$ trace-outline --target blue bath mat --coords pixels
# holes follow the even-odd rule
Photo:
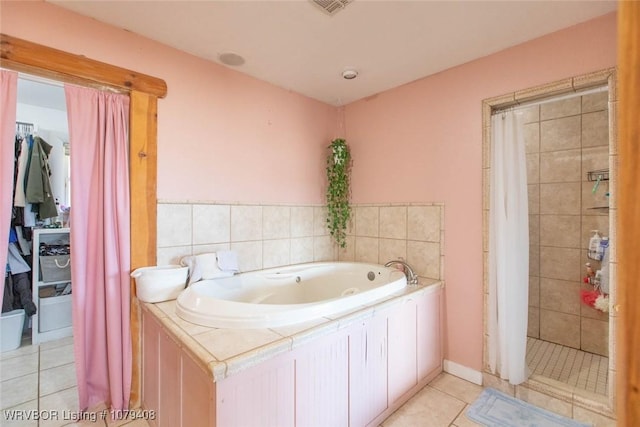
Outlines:
[[[494,389],[490,388],[486,388],[468,409],[466,414],[468,418],[478,423],[491,427],[585,427],[590,426],[545,410],[520,400],[516,399]]]

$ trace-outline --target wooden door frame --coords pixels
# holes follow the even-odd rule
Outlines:
[[[640,101],[637,94],[640,90],[640,2],[619,1],[618,17],[619,105],[618,127],[620,164],[619,171],[619,221],[621,232],[617,237],[620,241],[618,301],[614,308],[618,315],[617,353],[618,373],[617,377],[618,415],[619,426],[640,426],[640,284],[638,284],[640,272],[640,191],[640,172],[638,168],[640,156]]]
[[[0,34],[0,67],[68,83],[101,89],[107,88],[129,94],[130,98],[130,184],[131,250],[130,261],[132,270],[140,266],[156,265],[157,156],[157,99],[166,96],[167,86],[163,80],[136,72],[20,39],[4,34]],[[132,280],[131,305],[132,362],[132,385],[130,401],[130,408],[139,408],[141,401],[141,353],[140,308],[135,293],[135,284]]]

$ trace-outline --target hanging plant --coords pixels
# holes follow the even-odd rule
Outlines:
[[[327,157],[327,163],[326,167],[328,183],[326,195],[328,212],[327,219],[327,226],[331,235],[340,247],[344,248],[346,245],[346,228],[351,216],[350,195],[350,178],[351,160],[350,151],[344,139],[334,139],[329,146],[330,151]]]

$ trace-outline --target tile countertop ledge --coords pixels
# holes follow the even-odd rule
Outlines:
[[[202,368],[211,373],[214,382],[218,382],[231,375],[256,365],[280,354],[294,349],[319,337],[344,328],[358,320],[375,316],[376,312],[401,302],[411,295],[426,292],[433,292],[444,286],[442,281],[421,277],[419,285],[406,287],[373,304],[359,306],[341,313],[297,324],[267,329],[222,329],[203,326],[188,322],[178,317],[175,310],[176,300],[157,303],[141,303],[142,309],[154,315],[181,348],[185,349]]]

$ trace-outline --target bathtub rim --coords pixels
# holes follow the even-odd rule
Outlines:
[[[197,304],[197,296],[192,296],[197,288],[188,287],[180,293],[176,299],[175,310],[178,317],[186,321],[203,326],[226,329],[249,329],[272,328],[297,325],[314,319],[331,316],[350,310],[381,302],[408,287],[406,276],[394,268],[372,263],[347,261],[325,261],[296,264],[248,272],[240,274],[267,275],[279,271],[295,272],[311,268],[334,265],[346,266],[353,265],[360,267],[369,266],[388,271],[392,274],[398,272],[398,278],[373,289],[351,295],[331,298],[317,302],[294,304],[257,304],[219,299],[211,297],[199,297],[214,300],[216,311],[215,317],[189,307],[186,303]],[[258,313],[244,313],[241,317],[237,313],[238,309],[248,309],[253,307],[259,307]]]

